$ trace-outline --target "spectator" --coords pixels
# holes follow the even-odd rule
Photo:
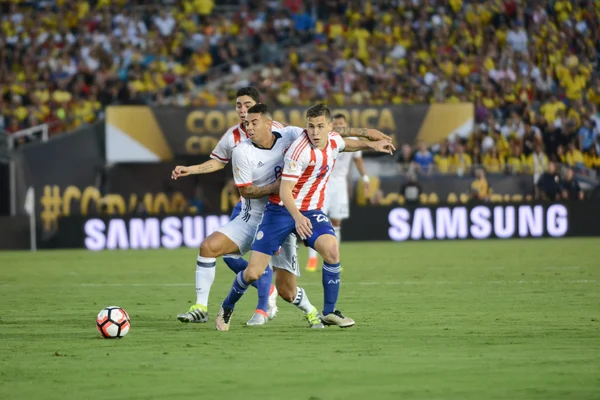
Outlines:
[[[418,151],[414,155],[414,161],[419,171],[426,173],[431,173],[433,164],[433,156],[427,147],[425,143],[421,141],[418,146]]]
[[[407,176],[408,180],[404,183],[400,189],[400,194],[404,197],[406,204],[415,204],[419,202],[419,198],[422,192],[422,187],[417,181],[416,177],[414,173],[409,173]]]
[[[566,172],[566,176],[563,182],[562,187],[562,198],[565,200],[584,200],[584,194],[579,185],[577,181],[574,177],[574,172],[572,168],[568,168]]]
[[[590,119],[585,119],[581,127],[578,132],[579,147],[582,151],[587,152],[592,148],[598,137],[598,129],[594,126],[594,122]]]
[[[476,177],[471,186],[471,198],[476,201],[488,201],[491,193],[491,189],[486,179],[484,170],[478,167],[475,172]]]
[[[556,172],[556,168],[555,163],[551,162],[548,166],[548,170],[542,174],[536,184],[536,199],[541,200],[551,200],[549,201],[559,200],[561,195],[561,182],[560,175]]]
[[[582,153],[576,146],[574,141],[569,144],[568,150],[566,154],[565,160],[567,165],[574,168],[581,169],[585,167],[584,162],[585,162],[584,157]]]

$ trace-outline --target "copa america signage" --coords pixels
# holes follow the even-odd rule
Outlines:
[[[550,236],[551,237],[562,237],[566,235],[569,229],[569,213],[567,207],[561,204],[554,204],[547,207],[540,205],[511,205],[503,205],[491,206],[485,205],[470,207],[440,207],[436,208],[424,207],[411,209],[403,208],[393,208],[388,215],[389,228],[387,232],[392,241],[461,239],[472,238],[478,239],[497,238],[521,238]]]
[[[229,221],[229,216],[225,215],[219,216],[196,216],[153,218],[137,218],[125,219],[117,218],[106,220],[94,218],[86,221],[83,229],[85,234],[84,245],[88,250],[145,249],[167,248],[171,249],[183,247],[198,248],[204,238],[220,228]]]

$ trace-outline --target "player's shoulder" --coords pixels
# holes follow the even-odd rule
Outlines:
[[[233,150],[235,154],[237,154],[250,151],[254,146],[253,145],[251,139],[247,138],[243,138],[239,143]]]
[[[273,130],[278,129],[283,129],[284,127],[285,126],[281,123],[277,121],[272,121],[272,128]]]
[[[298,160],[310,150],[310,141],[307,134],[303,134],[296,139],[291,145],[286,154],[287,157],[293,160]]]

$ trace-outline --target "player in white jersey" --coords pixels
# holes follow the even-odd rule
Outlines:
[[[249,109],[247,121],[247,131],[251,139],[244,140],[233,150],[232,164],[235,184],[240,188],[249,187],[269,187],[276,183],[281,177],[283,168],[283,154],[302,133],[302,128],[288,127],[281,129],[272,128],[272,118],[266,105],[258,104]],[[228,225],[232,225],[232,231],[246,225],[254,225],[254,232],[246,237],[246,241],[243,246],[244,250],[249,250],[269,197],[265,196],[261,198],[251,198],[246,205],[247,214],[241,214]],[[310,303],[303,289],[284,285],[279,293],[284,300],[295,305],[302,310],[311,328],[325,328],[320,320],[317,309]],[[280,278],[284,274],[290,274],[299,275],[297,256],[296,235],[290,234],[283,244],[279,257],[293,262],[273,263],[278,290],[280,285],[285,279]],[[249,220],[248,224],[236,223],[240,218]],[[254,319],[258,320],[265,319],[261,314],[255,314]],[[298,291],[303,295],[298,297]]]
[[[331,131],[332,127],[330,111],[326,106],[320,104],[307,109],[307,128],[286,152],[280,192],[280,196],[274,195],[270,197],[253,244],[249,264],[245,271],[238,273],[227,298],[223,302],[216,321],[217,329],[223,331],[229,330],[231,317],[235,304],[241,297],[249,285],[260,278],[270,260],[290,233],[296,232],[309,246],[317,250],[324,259],[323,275],[324,297],[325,302],[321,319],[324,324],[345,327],[353,326],[355,321],[346,317],[335,307],[339,291],[340,280],[339,271],[340,266],[337,241],[329,220],[322,211],[327,183],[333,167],[340,151],[354,151],[371,149],[390,154],[393,148],[389,138],[373,142],[368,142],[342,139],[340,135]]]
[[[242,236],[244,232],[253,236],[256,228],[246,224],[241,228],[232,232],[217,231],[210,235],[201,243],[196,266],[196,303],[190,307],[189,311],[178,315],[178,319],[182,322],[191,322],[202,323],[208,321],[208,300],[210,289],[215,278],[216,257],[222,256],[229,268],[236,273],[245,269],[247,262],[239,256],[240,246],[246,239]],[[224,168],[230,160],[235,147],[248,137],[245,126],[245,122],[248,110],[259,101],[259,93],[255,88],[247,87],[238,90],[236,94],[236,110],[240,119],[240,123],[233,126],[227,130],[211,154],[211,160],[198,165],[188,166],[177,166],[172,173],[172,178],[176,179],[194,174],[202,174],[215,172]],[[266,313],[269,318],[273,318],[277,312],[276,301],[277,293],[272,283],[272,270],[268,269],[262,281],[256,284],[259,293],[259,301],[256,309],[258,313]],[[231,218],[232,222],[242,210],[241,200],[234,209]],[[284,261],[282,257],[278,257],[274,262],[284,264],[292,260]],[[284,126],[280,123],[274,121],[272,125],[276,129]],[[271,190],[276,190],[276,186],[272,186]]]
[[[341,226],[342,220],[349,218],[349,196],[347,182],[351,163],[354,162],[364,182],[365,191],[369,191],[369,178],[366,173],[362,157],[362,152],[358,151],[352,153],[344,152],[340,154],[331,173],[330,182],[328,183],[323,211],[329,217],[337,238],[339,244],[341,240]],[[308,248],[309,255],[308,262],[306,267],[307,271],[317,271],[318,259],[317,253],[313,248]],[[337,114],[333,116],[333,129],[347,128],[348,124],[343,114]]]

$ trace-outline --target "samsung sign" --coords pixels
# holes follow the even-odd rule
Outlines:
[[[393,208],[388,215],[389,227],[388,231],[389,239],[396,241],[444,239],[460,239],[473,238],[478,239],[501,238],[552,237],[562,237],[566,235],[569,229],[569,213],[567,207],[561,204],[550,204],[546,207],[539,205],[485,205],[465,207],[426,207],[409,209],[405,208]]]
[[[198,248],[200,244],[204,239],[229,221],[229,215],[221,216],[196,216],[153,218],[112,219],[108,220],[98,219],[91,219],[86,221],[84,227],[85,238],[84,243],[85,247],[90,250],[137,249],[153,249],[162,247],[172,249],[182,247]]]

